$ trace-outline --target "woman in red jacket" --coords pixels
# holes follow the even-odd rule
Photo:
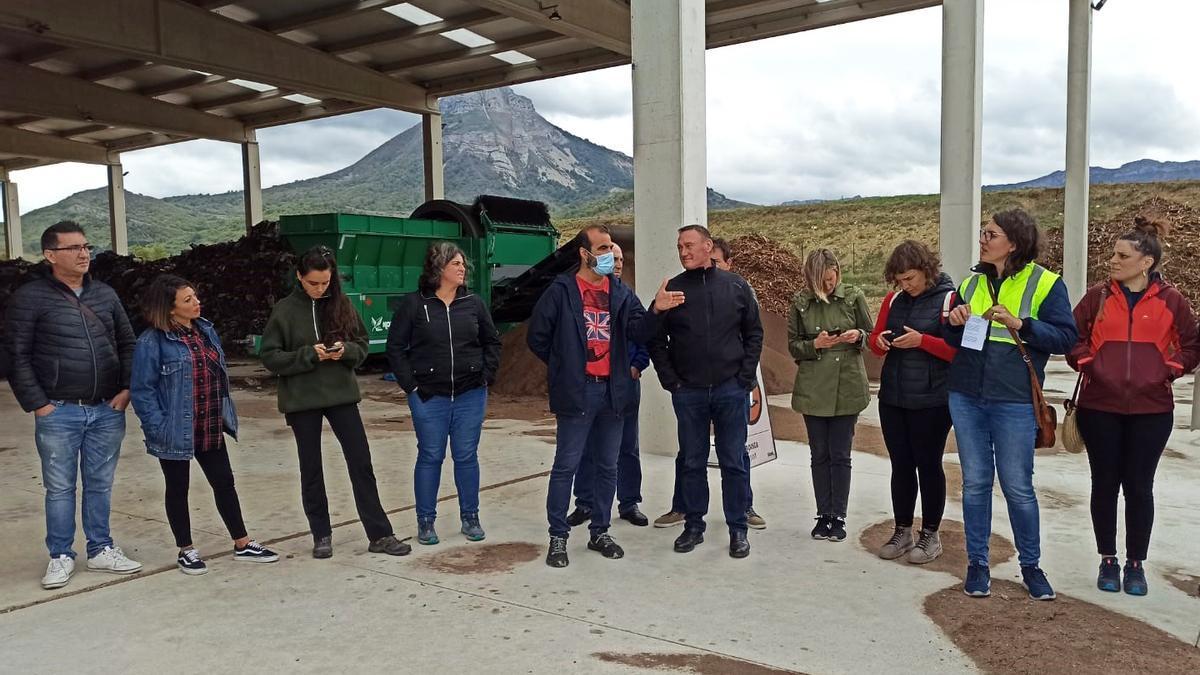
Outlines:
[[[1099,590],[1140,595],[1148,592],[1143,564],[1147,556],[1154,512],[1152,489],[1155,471],[1173,427],[1173,380],[1196,368],[1200,355],[1196,321],[1186,298],[1157,271],[1162,259],[1162,236],[1166,234],[1167,225],[1137,217],[1134,229],[1117,239],[1110,262],[1110,280],[1091,288],[1073,311],[1079,331],[1079,342],[1066,359],[1082,375],[1077,414],[1080,433],[1087,447],[1092,476],[1091,515],[1101,561],[1097,583]],[[1126,562],[1122,579],[1116,548],[1118,490],[1124,491],[1126,515]]]

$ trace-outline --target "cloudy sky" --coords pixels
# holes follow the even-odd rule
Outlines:
[[[708,184],[735,199],[767,204],[793,199],[937,192],[938,186],[941,9],[930,9],[709,51],[707,60]],[[1094,17],[1091,164],[1112,167],[1137,159],[1200,160],[1200,77],[1196,76],[1195,45],[1200,6],[1196,0],[1111,0]],[[984,183],[1018,182],[1062,168],[1064,150],[1067,14],[1065,0],[990,0],[986,7],[983,155]],[[259,131],[265,186],[339,170],[419,120],[412,114],[380,110]],[[547,119],[575,134],[626,153],[632,153],[631,84],[628,66],[517,86]],[[124,154],[127,190],[160,197],[184,193],[219,192],[241,188],[240,155],[236,145],[196,141]],[[51,204],[75,191],[105,185],[103,167],[67,164],[15,172],[23,212]]]

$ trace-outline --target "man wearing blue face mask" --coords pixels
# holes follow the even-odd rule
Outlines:
[[[594,502],[591,512],[588,548],[610,559],[623,558],[624,552],[608,534],[616,485],[617,461],[623,430],[622,414],[627,410],[634,389],[628,345],[631,337],[640,335],[647,325],[645,311],[631,290],[614,275],[613,241],[606,226],[590,226],[577,237],[580,264],[577,273],[559,275],[539,298],[528,324],[528,348],[548,365],[549,404],[557,419],[556,450],[547,497],[550,542],[546,563],[555,568],[569,565],[566,544],[570,529],[567,519],[573,479],[585,452],[593,462],[592,491]],[[683,293],[667,291],[665,278],[654,301],[659,312],[683,304]]]

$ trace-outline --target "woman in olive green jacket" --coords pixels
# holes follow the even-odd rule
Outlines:
[[[789,313],[789,350],[798,365],[792,400],[792,408],[804,415],[812,455],[811,466],[817,506],[817,523],[811,534],[813,538],[840,542],[846,538],[845,521],[849,495],[851,464],[851,446],[858,415],[868,405],[869,389],[862,353],[873,324],[862,290],[841,283],[840,264],[829,249],[818,249],[808,256],[804,266],[806,288],[794,296]]]
[[[325,419],[340,443],[347,466],[358,515],[369,538],[369,552],[404,555],[412,551],[409,545],[397,539],[378,494],[367,435],[358,408],[361,396],[354,369],[364,362],[368,353],[368,340],[363,322],[342,289],[334,253],[326,246],[316,246],[300,256],[297,265],[298,289],[275,304],[264,331],[260,356],[265,367],[279,377],[278,404],[296,440],[299,460],[302,502],[314,540],[313,557],[326,558],[333,556],[331,521],[323,474],[321,440]]]

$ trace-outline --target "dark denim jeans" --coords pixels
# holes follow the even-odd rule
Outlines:
[[[35,417],[35,441],[41,459],[43,483],[45,488],[46,544],[51,557],[66,555],[75,559],[76,554],[72,547],[75,536],[76,484],[78,475],[82,472],[82,525],[87,541],[87,555],[91,558],[113,543],[109,527],[112,487],[126,424],[125,412],[114,410],[107,402],[86,406],[54,400],[55,410],[45,417]]]
[[[623,429],[623,418],[613,409],[608,382],[587,382],[586,387],[586,412],[581,415],[557,415],[557,429],[556,452],[550,476],[546,505],[550,536],[568,537],[570,529],[566,519],[571,500],[572,484],[584,454],[591,456],[594,465],[592,514],[589,528],[593,537],[606,532],[610,525],[612,504],[616,488],[617,461]]]
[[[685,513],[686,511],[683,500],[683,494],[681,478],[683,471],[683,453],[678,452],[675,461],[675,475],[671,511],[678,513]],[[747,510],[753,508],[754,498],[752,487],[749,480],[749,476],[751,468],[751,460],[748,452],[746,453],[744,462],[747,475]]]
[[[479,387],[451,397],[435,396],[424,402],[415,391],[408,398],[418,445],[418,452],[414,473],[414,486],[417,518],[436,518],[436,506],[443,463],[448,442],[454,465],[454,479],[458,496],[460,515],[477,514],[479,509],[480,470],[477,453],[487,403],[487,388]]]
[[[1036,439],[1036,421],[1032,403],[991,401],[951,391],[949,397],[949,405],[954,425],[963,478],[963,510],[968,562],[988,564],[994,478],[998,475],[1007,504],[1020,564],[1024,566],[1037,566],[1040,558],[1040,534],[1039,509],[1032,481],[1034,469],[1034,447]]]
[[[717,457],[721,474],[724,516],[730,532],[746,532],[749,477],[746,446],[749,405],[749,393],[731,379],[719,385],[707,388],[693,388],[683,387],[672,392],[672,402],[677,419],[679,444],[682,461],[681,481],[686,528],[703,532],[705,528],[704,518],[709,508],[709,492],[707,465],[710,450],[709,429],[714,428]]]
[[[626,411],[622,421],[622,434],[617,462],[616,496],[619,514],[624,514],[635,508],[643,500],[640,491],[642,479],[640,461],[638,411],[638,407],[635,405]],[[575,477],[574,489],[576,507],[591,509],[594,501],[594,480],[595,474],[594,461],[591,455],[585,453],[581,461]]]

